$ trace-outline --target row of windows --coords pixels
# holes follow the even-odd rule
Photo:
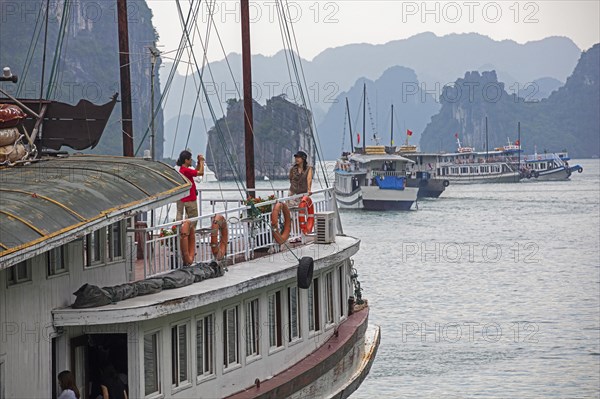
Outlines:
[[[83,238],[83,261],[84,267],[90,267],[117,261],[123,259],[125,236],[125,221],[120,221],[102,229],[96,231]],[[69,247],[74,243],[70,243],[60,247],[52,249],[41,255],[43,262],[46,266],[48,277],[64,274],[68,272],[68,265],[75,260],[69,259]],[[32,274],[31,267],[34,260],[28,260],[19,263],[8,269],[8,286],[31,281]]]
[[[259,358],[263,353],[261,346],[261,326],[266,325],[268,332],[268,353],[273,353],[284,347],[284,341],[291,343],[301,340],[304,333],[301,323],[301,312],[308,311],[308,333],[320,332],[322,320],[326,327],[334,325],[335,321],[344,317],[346,291],[345,286],[344,267],[338,269],[339,295],[339,319],[335,316],[334,272],[328,272],[323,276],[324,286],[323,292],[320,291],[321,278],[315,278],[312,285],[307,291],[307,309],[302,309],[300,298],[300,291],[297,286],[290,286],[268,294],[266,306],[267,312],[266,318],[261,315],[260,298],[254,298],[247,301],[224,309],[222,313],[222,330],[219,334],[215,325],[216,314],[209,314],[196,318],[194,324],[190,319],[172,326],[170,337],[171,380],[172,388],[176,390],[192,385],[192,367],[195,371],[196,380],[199,384],[216,373],[216,344],[219,340],[223,356],[223,371],[228,371],[241,366],[241,353],[245,355],[247,363]],[[144,366],[145,396],[158,395],[162,393],[160,364],[161,354],[160,348],[161,330],[144,334]],[[195,361],[191,362],[192,334],[191,325],[195,325]],[[285,295],[287,323],[285,331],[283,327],[284,297]],[[321,294],[325,301],[321,309]],[[324,320],[320,319],[323,310]]]

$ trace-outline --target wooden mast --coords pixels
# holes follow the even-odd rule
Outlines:
[[[254,152],[253,123],[252,80],[251,67],[250,25],[249,20],[249,0],[241,0],[241,15],[242,37],[242,55],[243,77],[244,112],[245,140],[246,179],[246,184],[249,196],[255,197],[255,175]]]
[[[123,156],[134,157],[133,142],[132,106],[131,104],[131,88],[129,52],[127,8],[127,0],[117,0],[118,29],[119,51],[120,78],[121,98]]]

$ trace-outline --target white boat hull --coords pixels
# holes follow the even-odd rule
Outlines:
[[[489,175],[476,175],[454,176],[448,175],[443,177],[451,183],[449,184],[470,184],[493,183],[514,183],[519,181],[520,177],[518,172],[511,172],[513,173],[508,173]]]
[[[385,190],[375,186],[364,186],[349,194],[336,191],[336,196],[339,207],[345,209],[385,210],[410,210],[417,197],[419,188],[415,187],[406,187],[402,190]]]

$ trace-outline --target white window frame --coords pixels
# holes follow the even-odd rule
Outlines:
[[[294,343],[302,340],[302,334],[300,296],[300,292],[297,285],[287,286],[287,314],[288,318],[287,323],[288,336],[287,337],[289,343]],[[293,323],[295,318],[295,329]],[[295,295],[295,300],[294,302],[293,295]],[[295,304],[295,310],[293,309]]]
[[[336,317],[335,300],[334,295],[335,297],[334,288],[335,290],[333,271],[329,271],[324,274],[324,281],[325,283],[323,288],[324,292],[324,302],[325,328],[326,330],[333,327],[335,325]]]
[[[162,356],[161,350],[162,346],[161,339],[162,335],[160,330],[153,330],[144,333],[141,345],[142,347],[141,353],[142,355],[142,378],[144,382],[143,394],[145,398],[149,398],[162,397],[162,370],[161,366]],[[151,336],[156,336],[156,347],[152,349],[156,349],[155,357],[156,361],[156,373],[157,391],[146,394],[146,375],[145,370],[146,366],[145,359],[145,345],[146,337]]]
[[[212,313],[196,317],[196,376],[198,384],[216,375],[215,370],[216,359],[215,340],[216,315]],[[199,358],[198,345],[200,342],[202,345],[202,359]],[[206,362],[208,359],[208,371],[205,370]],[[206,328],[210,318],[210,329]]]
[[[6,277],[7,283],[7,287],[15,286],[32,281],[32,268],[31,259],[18,263],[7,270]],[[19,278],[18,267],[24,267],[26,276],[23,278]],[[11,278],[11,274],[14,274],[14,278]]]
[[[84,268],[89,268],[117,262],[125,259],[126,225],[127,220],[123,219],[93,232],[87,235],[83,238],[83,244]],[[121,255],[115,256],[114,254],[113,239],[113,227],[117,224],[119,224],[120,237],[119,242],[120,246],[119,250]],[[95,235],[99,243],[98,250],[100,257],[99,259],[90,259],[92,252],[90,243]]]
[[[347,301],[348,296],[346,290],[347,285],[345,284],[346,278],[346,266],[347,265],[343,264],[338,267],[337,274],[338,280],[338,290],[339,290],[338,294],[339,304],[340,308],[338,310],[339,320],[344,320],[347,316],[346,311],[348,307],[348,299]]]
[[[276,291],[270,292],[267,297],[267,325],[269,333],[269,354],[271,354],[281,350],[285,347],[285,341],[283,335],[283,310],[282,291],[277,289]],[[273,316],[271,316],[271,298],[273,298],[274,309],[273,310]],[[277,311],[277,296],[279,293],[279,311]]]
[[[228,372],[241,366],[240,357],[240,306],[236,304],[236,305],[225,308],[222,313],[223,337],[223,371]],[[229,317],[231,313],[233,316],[233,331],[229,331]],[[232,342],[235,346],[232,348],[229,347],[229,338],[232,332],[235,334]],[[233,351],[235,359],[231,362],[229,360],[229,354]]]
[[[46,252],[44,255],[47,272],[47,277],[53,277],[63,275],[69,273],[68,263],[69,265],[68,252],[68,245],[63,245]],[[58,252],[60,252],[60,268],[57,268],[57,262],[53,262],[52,256]]]
[[[191,366],[190,362],[191,356],[191,347],[190,320],[187,320],[171,324],[170,329],[171,364],[171,380],[172,392],[175,393],[192,386],[191,373]],[[186,379],[182,380],[180,378],[182,367],[180,363],[181,355],[185,355],[185,371]],[[180,346],[179,335],[182,328],[185,330],[185,348],[183,352]],[[176,329],[176,341],[173,341],[173,330]],[[176,380],[173,380],[173,374],[176,373]]]
[[[320,286],[319,277],[314,277],[311,285],[307,291],[307,306],[308,316],[309,330],[309,334],[315,334],[321,331],[322,326],[321,317],[321,308],[320,310],[321,303]],[[316,295],[316,302],[315,299],[315,293]]]
[[[261,358],[261,349],[260,340],[261,336],[260,331],[260,322],[261,318],[260,305],[260,301],[258,297],[246,301],[244,309],[244,316],[245,324],[244,336],[246,360],[247,363]]]

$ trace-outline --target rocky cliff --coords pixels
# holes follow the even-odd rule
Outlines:
[[[492,148],[505,144],[508,138],[513,141],[517,139],[517,123],[521,121],[521,143],[526,152],[547,150],[554,151],[568,149],[573,157],[586,157],[597,156],[600,152],[600,117],[598,111],[600,107],[600,45],[597,44],[589,50],[583,53],[573,73],[562,87],[552,93],[549,98],[539,101],[528,101],[513,94],[508,95],[503,83],[499,82],[495,72],[469,72],[451,86],[446,86],[440,99],[442,107],[439,113],[433,117],[423,133],[420,144],[424,151],[453,151],[457,148],[454,136],[457,132],[463,145],[472,146],[479,150],[485,150],[485,118],[488,117],[488,147]]]
[[[99,2],[91,0],[70,1],[59,0],[50,2],[48,17],[48,29],[44,86],[44,97],[74,105],[82,98],[98,104],[107,102],[113,94],[120,91],[119,62],[116,2]],[[40,92],[43,54],[45,2],[0,0],[0,67],[9,66],[20,79],[18,85],[3,83],[3,88],[22,98],[39,98]],[[143,135],[148,129],[150,118],[150,74],[151,63],[148,47],[154,45],[158,37],[152,24],[152,14],[145,0],[128,0],[128,11],[133,118],[135,149],[139,147]],[[121,111],[119,102],[114,110],[100,143],[92,152],[122,155],[121,123]],[[161,159],[163,151],[163,118],[161,110],[156,121],[156,156]],[[150,134],[147,135],[140,149],[139,155],[150,146]],[[160,96],[160,86],[157,75],[155,82],[155,98],[157,103]],[[158,60],[156,71],[161,66]]]
[[[262,179],[266,176],[270,179],[287,179],[289,169],[293,160],[293,154],[299,150],[305,151],[309,156],[309,163],[314,164],[315,156],[315,148],[310,129],[311,113],[306,109],[286,100],[284,96],[277,96],[267,100],[265,107],[255,102],[253,106],[255,151],[255,175],[257,179]],[[243,100],[229,99],[226,117],[219,119],[214,127],[209,130],[206,157],[207,166],[214,171],[218,180],[231,180],[236,178],[245,179],[244,119]]]

